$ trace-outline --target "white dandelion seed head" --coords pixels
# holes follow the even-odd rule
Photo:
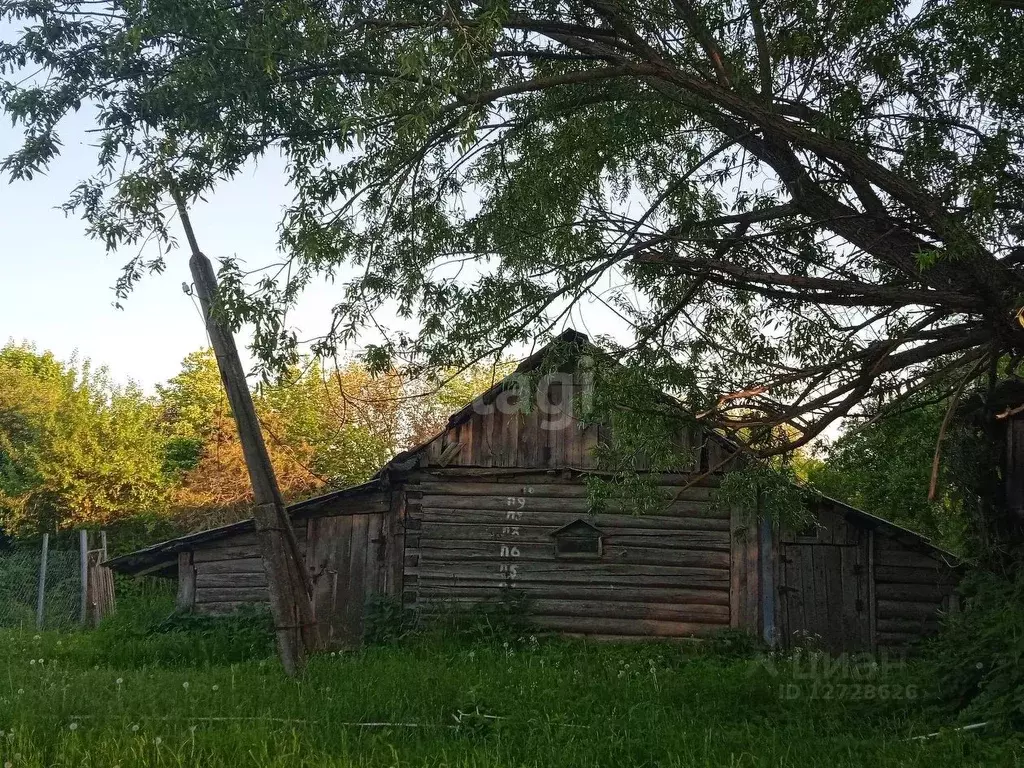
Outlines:
[[[123,684],[123,678],[120,678],[120,677],[116,679],[116,685],[120,686],[121,685]]]
[[[20,695],[24,694],[24,689],[19,688],[17,692],[19,696]]]
[[[73,722],[68,725],[69,730],[74,731],[78,729],[78,724],[77,722]]]
[[[188,681],[186,681],[182,683],[182,687],[187,690],[188,689],[190,685]]]
[[[38,661],[38,662],[40,665],[44,664],[44,659],[42,658],[41,657]]]
[[[215,684],[212,686],[212,690],[214,691],[218,691],[219,689],[219,685]]]
[[[158,746],[162,743],[162,738],[158,736],[154,738],[154,744]]]
[[[13,768],[13,763],[10,761],[6,761],[4,764],[4,768]]]
[[[139,724],[134,724],[131,726],[131,730],[134,734],[134,732],[138,732],[139,728]]]
[[[37,634],[33,636],[33,640],[37,641],[41,640],[41,635]]]
[[[34,666],[36,664],[36,660],[35,659],[31,659],[29,664]]]

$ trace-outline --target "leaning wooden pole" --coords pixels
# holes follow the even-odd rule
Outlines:
[[[268,583],[271,609],[275,624],[279,653],[287,675],[294,675],[301,671],[308,655],[318,644],[310,580],[281,496],[234,339],[229,329],[219,320],[214,311],[217,282],[211,262],[200,250],[183,200],[177,190],[171,189],[191,250],[190,269],[222,380],[237,427],[254,496],[254,520]]]

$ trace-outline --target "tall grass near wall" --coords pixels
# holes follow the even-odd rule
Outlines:
[[[286,679],[276,660],[266,614],[254,611],[225,619],[177,616],[168,586],[153,581],[122,600],[119,613],[96,631],[68,633],[0,631],[0,764],[29,768],[84,766],[303,766],[307,768],[426,766],[494,768],[501,766],[824,766],[831,768],[862,766],[1012,766],[1024,760],[1019,737],[1003,731],[955,732],[956,721],[929,704],[929,680],[913,662],[849,668],[827,666],[819,654],[766,655],[754,644],[731,635],[712,643],[617,645],[536,636],[524,626],[488,614],[411,630],[403,617],[391,617],[402,632],[385,632],[385,644],[314,657],[302,679]]]

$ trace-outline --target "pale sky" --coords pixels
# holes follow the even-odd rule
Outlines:
[[[182,292],[182,282],[191,282],[187,264],[188,252],[181,247],[168,255],[165,273],[146,277],[118,311],[113,287],[121,268],[134,252],[106,254],[102,244],[87,237],[82,220],[68,217],[59,209],[76,183],[94,169],[94,153],[74,126],[67,126],[63,155],[54,162],[48,175],[12,184],[0,179],[0,223],[3,235],[0,253],[0,343],[27,340],[65,360],[74,353],[108,367],[117,381],[134,380],[148,389],[176,373],[183,356],[207,343],[202,321],[192,299]],[[282,160],[273,157],[221,189],[207,204],[197,203],[191,214],[201,247],[212,258],[235,255],[253,268],[276,261],[276,227],[290,194],[286,188]],[[296,311],[289,316],[289,323],[310,336],[327,328],[332,304],[340,294],[340,286],[322,285],[310,290]],[[7,124],[0,128],[0,156],[6,156],[16,145],[20,135]],[[240,349],[249,341],[244,331],[239,340]]]
[[[113,287],[122,267],[136,252],[106,254],[102,244],[89,238],[82,220],[66,216],[59,208],[79,181],[88,177],[95,168],[95,152],[87,143],[87,119],[79,115],[62,128],[64,148],[47,175],[11,184],[0,177],[0,221],[3,237],[0,253],[0,343],[28,341],[66,361],[73,354],[108,367],[116,382],[134,381],[149,391],[178,372],[182,358],[208,342],[194,301],[182,291],[182,282],[191,283],[187,251],[181,246],[166,256],[166,272],[145,277],[118,311]],[[200,246],[210,259],[234,255],[252,269],[276,262],[277,225],[290,196],[281,158],[269,157],[240,177],[220,187],[207,203],[198,203],[189,210]],[[329,326],[332,306],[338,301],[346,272],[343,268],[337,285],[322,283],[309,288],[288,318],[288,325],[298,331],[300,340],[323,334]],[[572,312],[570,324],[587,333],[610,332],[619,322],[602,305],[589,300]],[[0,126],[0,157],[6,157],[16,146],[21,135],[7,124]],[[237,340],[247,371],[254,364],[246,349],[250,337],[244,327]],[[380,312],[376,321],[391,329],[398,322],[393,313]],[[183,232],[176,232],[180,245],[184,244]],[[358,350],[341,350],[342,357]]]

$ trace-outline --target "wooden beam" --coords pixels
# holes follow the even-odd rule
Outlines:
[[[235,342],[229,328],[221,322],[215,309],[218,286],[212,264],[199,248],[183,198],[172,184],[171,191],[192,253],[189,264],[196,292],[237,429],[254,496],[253,517],[267,574],[271,608],[275,624],[279,654],[286,673],[295,676],[304,666],[308,653],[320,646],[313,605],[311,581],[281,496]]]
[[[878,645],[877,614],[876,583],[875,545],[876,533],[872,528],[868,533],[868,592],[869,614],[869,642],[871,652],[876,653]]]
[[[760,522],[760,538],[761,592],[760,609],[762,620],[762,636],[765,642],[772,648],[777,644],[778,634],[776,623],[776,603],[775,568],[776,552],[773,545],[773,527],[771,521],[766,518]]]
[[[196,597],[196,587],[197,577],[191,551],[183,551],[178,553],[178,590],[176,602],[176,608],[181,611],[191,611],[195,605]]]

